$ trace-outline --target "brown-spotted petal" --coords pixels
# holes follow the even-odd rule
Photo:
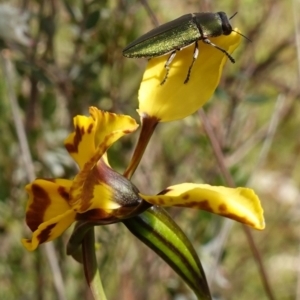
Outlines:
[[[68,210],[63,214],[49,220],[43,223],[34,231],[31,239],[22,239],[22,243],[25,248],[29,251],[33,251],[42,243],[54,240],[62,234],[75,220],[76,214],[73,210]]]
[[[167,206],[175,206],[195,208],[203,210],[226,217],[248,225],[252,227],[260,230],[264,229],[265,225],[263,214],[263,210],[260,203],[259,199],[252,189],[246,188],[231,188],[220,186],[212,186],[205,184],[184,183],[177,185],[171,186],[164,190],[159,195],[153,196],[140,195],[144,200],[154,205]]]
[[[75,131],[69,135],[65,142],[65,147],[73,158],[79,165],[80,169],[83,169],[84,165],[92,160],[95,160],[95,156],[98,157],[97,161],[114,142],[124,135],[129,133],[135,131],[138,125],[134,119],[126,115],[119,115],[99,110],[95,107],[90,107],[90,117],[82,116],[79,115],[74,118],[74,123]]]
[[[69,204],[69,193],[72,181],[61,179],[37,179],[30,184],[26,186],[26,190],[29,196],[26,212],[26,222],[33,233],[33,237],[29,240],[25,239],[23,241],[24,246],[29,250],[34,250],[41,243],[52,240],[61,234],[65,230],[66,230],[75,219],[76,213],[72,210]]]

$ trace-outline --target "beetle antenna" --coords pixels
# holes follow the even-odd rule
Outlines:
[[[243,37],[249,41],[252,42],[252,40],[251,40],[247,37],[239,32],[234,30],[231,31],[235,32]]]
[[[232,30],[232,31],[237,33],[249,41],[252,42],[249,38],[239,32],[238,32],[234,30]],[[236,16],[238,12],[236,12],[228,19],[230,20],[235,16]]]
[[[235,12],[229,19],[230,20],[239,12]]]

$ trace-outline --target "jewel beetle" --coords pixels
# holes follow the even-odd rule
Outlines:
[[[227,17],[226,13],[222,12],[213,13],[209,12],[203,13],[192,13],[184,15],[172,21],[163,24],[143,35],[125,47],[123,51],[123,56],[130,58],[151,58],[161,56],[169,53],[170,54],[165,64],[166,74],[161,84],[164,84],[169,74],[170,66],[175,57],[177,52],[194,43],[195,45],[192,62],[190,66],[184,83],[186,84],[189,80],[193,66],[199,54],[198,41],[200,40],[224,53],[229,58],[232,63],[235,63],[234,58],[224,49],[213,43],[208,39],[211,37],[216,37],[222,35],[230,35],[233,30],[229,21],[232,18],[236,15],[236,13],[230,18]]]

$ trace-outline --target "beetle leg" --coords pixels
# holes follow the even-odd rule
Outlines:
[[[229,59],[232,63],[235,63],[235,60],[234,59],[227,51],[220,47],[212,43],[209,39],[205,38],[204,37],[203,42],[212,46],[224,53]]]
[[[195,44],[194,52],[193,55],[193,59],[191,64],[188,70],[188,73],[186,79],[185,78],[184,84],[186,84],[189,80],[192,68],[198,56],[199,52],[198,45],[198,41],[196,41]]]
[[[175,51],[172,51],[165,64],[164,68],[166,69],[166,73],[164,78],[160,84],[163,85],[166,81],[169,73],[170,67],[170,65],[174,59],[176,55],[177,50],[173,50]]]

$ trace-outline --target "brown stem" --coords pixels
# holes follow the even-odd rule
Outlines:
[[[229,187],[236,187],[233,179],[225,164],[224,156],[210,123],[204,111],[202,109],[198,111],[199,116],[202,120],[203,126],[206,133],[211,143],[218,165],[225,180]],[[268,277],[266,273],[260,253],[256,245],[251,232],[249,228],[243,225],[243,229],[246,235],[249,245],[254,257],[259,269],[259,271],[264,288],[267,295],[270,300],[275,300],[275,298],[270,285]]]
[[[155,27],[159,26],[159,22],[155,14],[151,8],[147,0],[140,0],[140,1],[145,8],[145,9],[147,12],[152,22],[152,23]]]
[[[158,119],[154,117],[144,116],[140,119],[142,119],[142,125],[139,138],[132,157],[130,162],[125,172],[124,171],[124,176],[129,179],[131,178],[140,162],[146,148],[155,129],[159,121]]]

